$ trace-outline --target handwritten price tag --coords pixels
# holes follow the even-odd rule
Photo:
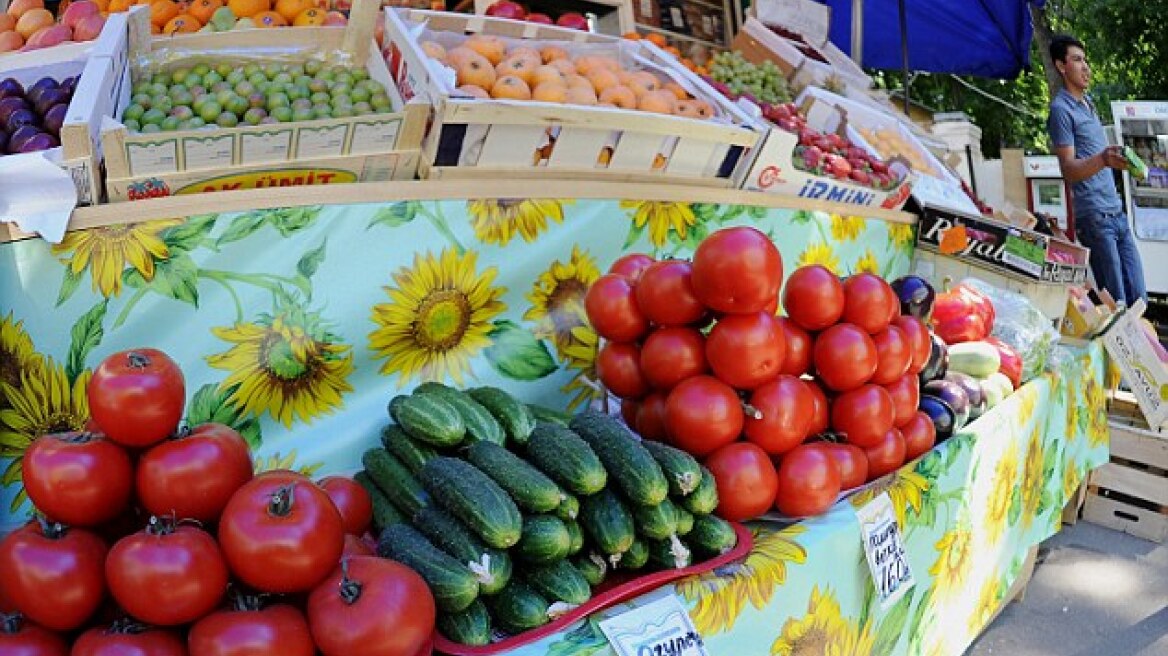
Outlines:
[[[693,626],[691,618],[675,595],[671,594],[601,622],[599,626],[619,656],[709,656],[701,637]]]
[[[915,583],[909,564],[893,506],[886,491],[857,511],[863,538],[863,546],[882,608],[887,609],[904,595]]]

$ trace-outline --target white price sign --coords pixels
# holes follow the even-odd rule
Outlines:
[[[882,608],[886,609],[896,602],[915,584],[892,503],[886,491],[857,511],[863,539],[863,546]]]
[[[702,641],[687,612],[675,595],[671,594],[600,622],[600,627],[618,656],[709,656]]]

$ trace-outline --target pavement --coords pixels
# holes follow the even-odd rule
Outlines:
[[[1022,600],[1010,604],[967,651],[965,656],[1168,656],[1168,544],[1158,544],[1081,521],[1045,541],[1038,552],[1036,568]]]

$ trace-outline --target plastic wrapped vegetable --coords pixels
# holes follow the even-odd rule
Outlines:
[[[1021,359],[1021,371],[1016,384],[1022,384],[1040,375],[1046,368],[1053,346],[1060,337],[1052,322],[1023,295],[999,288],[974,278],[966,278],[960,284],[981,294],[992,302],[996,312],[992,335],[1011,348]],[[1000,370],[1014,382],[1012,375],[1006,369]]]
[[[1015,389],[1020,386],[1023,366],[1023,362],[1021,357],[1015,349],[997,337],[991,336],[982,340],[997,349],[1000,357],[1000,365],[998,371],[1002,373],[1009,378]]]
[[[948,344],[978,341],[991,334],[995,322],[996,312],[994,305],[990,298],[978,288],[966,284],[970,279],[950,288],[946,278],[945,290],[937,294],[931,321],[934,332]]]

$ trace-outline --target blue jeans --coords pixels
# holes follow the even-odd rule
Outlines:
[[[1079,241],[1090,250],[1090,266],[1097,286],[1107,290],[1117,302],[1121,301],[1130,306],[1139,298],[1147,299],[1141,259],[1125,212],[1076,217],[1076,233]]]

